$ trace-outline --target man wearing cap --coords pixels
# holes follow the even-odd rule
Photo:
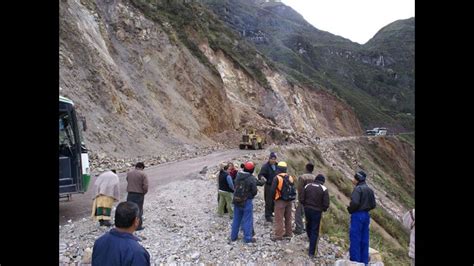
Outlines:
[[[267,222],[273,222],[272,215],[274,211],[274,200],[272,196],[271,187],[273,180],[277,173],[276,170],[278,169],[276,168],[277,160],[276,162],[277,157],[275,152],[271,152],[269,158],[269,159],[266,163],[262,165],[261,169],[258,175],[259,181],[263,176],[265,179],[264,191],[265,207],[265,218]]]
[[[307,163],[305,167],[306,171],[306,173],[300,176],[297,180],[297,192],[299,196],[302,194],[303,190],[307,184],[313,183],[315,179],[315,175],[313,174],[312,173],[314,169],[314,164],[310,163]],[[304,209],[300,201],[299,201],[296,208],[295,213],[295,229],[293,232],[298,235],[303,233],[304,231],[304,226],[302,216],[303,218],[304,213]]]
[[[351,215],[350,230],[350,247],[349,251],[350,255],[350,260],[353,261],[368,264],[369,260],[369,232],[370,216],[369,211],[377,207],[373,190],[366,184],[366,173],[362,171],[358,171],[355,175],[352,181],[355,186],[351,196],[350,205],[346,208]]]
[[[235,189],[233,203],[234,201],[234,213],[230,237],[231,241],[237,241],[239,229],[242,223],[242,227],[244,234],[244,243],[250,243],[255,242],[255,238],[253,238],[253,199],[257,193],[256,178],[253,174],[255,166],[253,162],[245,162],[244,165],[243,171],[238,171],[235,182]],[[241,195],[244,199],[241,206],[235,203],[236,194],[239,194],[240,191],[242,191],[243,195]]]
[[[330,205],[328,189],[323,185],[325,181],[325,177],[321,174],[318,174],[312,183],[307,184],[299,195],[299,199],[300,203],[304,206],[304,211],[306,218],[306,232],[308,237],[310,241],[308,253],[309,257],[313,258],[317,247],[317,241],[319,237],[319,231],[320,223],[322,216],[322,212],[326,212]]]
[[[287,175],[287,162],[282,161],[277,164],[277,169],[278,173],[274,179],[271,188],[272,197],[274,200],[275,215],[274,230],[273,237],[271,238],[273,241],[282,240],[284,236],[290,238],[293,236],[292,227],[292,200],[284,200],[282,196],[282,190],[285,176],[288,176],[288,181],[294,184],[295,178],[291,176]],[[296,190],[295,193],[296,196]]]

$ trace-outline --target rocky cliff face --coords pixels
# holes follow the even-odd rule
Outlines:
[[[206,65],[175,36],[181,30],[164,21],[160,23],[150,19],[140,10],[126,1],[87,1],[69,0],[60,2],[60,78],[61,94],[72,99],[76,104],[80,113],[86,117],[89,128],[85,135],[86,141],[92,152],[103,152],[121,158],[162,154],[213,146],[222,134],[239,132],[245,126],[254,126],[268,133],[273,131],[284,132],[299,140],[309,139],[317,135],[346,135],[361,134],[361,128],[350,106],[322,90],[290,84],[281,73],[264,64],[261,69],[271,87],[264,87],[251,75],[219,48],[211,49],[204,38],[200,38],[199,48],[213,65]]]

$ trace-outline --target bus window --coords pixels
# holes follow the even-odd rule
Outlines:
[[[59,145],[65,145],[70,147],[74,147],[76,141],[75,141],[73,129],[70,122],[70,118],[68,114],[66,113],[59,117]]]

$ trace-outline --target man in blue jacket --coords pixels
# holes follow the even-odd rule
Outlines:
[[[92,265],[112,265],[135,265],[139,266],[144,265],[150,265],[150,254],[136,241],[140,240],[135,236],[133,234],[140,224],[139,218],[140,211],[138,205],[133,202],[122,202],[117,206],[115,214],[115,227],[96,240],[94,244],[92,256]]]
[[[368,264],[369,260],[369,232],[370,216],[369,211],[375,208],[376,206],[375,198],[373,190],[366,184],[366,172],[360,171],[355,174],[353,181],[355,187],[352,193],[350,204],[347,209],[351,215],[350,230],[350,247],[349,252],[351,261],[360,262]]]

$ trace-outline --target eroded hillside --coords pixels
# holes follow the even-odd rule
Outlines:
[[[127,1],[81,1],[71,0],[60,2],[60,79],[61,93],[75,102],[79,111],[88,120],[88,130],[85,134],[85,139],[93,153],[104,152],[111,156],[122,158],[157,155],[217,145],[216,141],[236,142],[241,129],[247,126],[254,126],[270,135],[279,136],[283,132],[297,141],[304,141],[315,136],[360,134],[362,130],[351,108],[324,90],[301,86],[290,83],[277,71],[267,65],[264,58],[256,59],[261,65],[260,69],[269,85],[264,85],[241,63],[218,47],[211,48],[206,35],[198,34],[189,27],[174,28],[169,16],[155,11],[155,18],[145,14]],[[190,50],[178,35],[185,31],[189,37],[199,43],[199,51]],[[230,39],[237,44],[245,41],[230,33],[221,37]],[[254,50],[246,50],[257,58],[259,54]],[[225,140],[221,135],[233,137]],[[207,58],[200,58],[196,53]]]

